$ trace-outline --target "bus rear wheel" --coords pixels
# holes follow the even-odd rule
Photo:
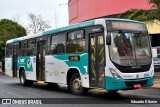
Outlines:
[[[27,80],[26,81],[25,71],[23,69],[20,74],[20,81],[21,85],[25,86],[29,86],[33,84],[33,81]]]
[[[70,89],[73,94],[78,95],[82,95],[86,93],[87,91],[87,89],[83,87],[82,88],[82,83],[80,77],[81,76],[77,73],[73,74],[70,80]]]

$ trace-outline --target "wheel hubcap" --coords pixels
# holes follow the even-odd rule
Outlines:
[[[82,89],[80,88],[82,87],[80,78],[78,78],[73,81],[73,86],[74,90],[78,91],[78,90]]]
[[[24,84],[24,77],[25,76],[21,75],[21,83]]]

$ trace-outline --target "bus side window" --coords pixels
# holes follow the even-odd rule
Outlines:
[[[7,44],[6,49],[6,57],[12,57],[12,45],[11,44]]]
[[[7,43],[6,48],[6,57],[10,56],[9,55],[9,45]]]
[[[66,52],[69,53],[77,53],[84,52],[85,43],[84,36],[84,31],[83,30],[79,30],[79,31],[70,32],[68,35],[67,41]]]
[[[66,38],[65,34],[57,34],[59,35],[55,35],[51,37],[51,54],[60,54],[65,53],[65,36]]]
[[[26,41],[22,41],[20,44],[20,56],[26,56],[27,48],[27,42]]]
[[[33,40],[29,40],[28,43],[28,49],[27,47],[28,51],[27,49],[27,55],[30,56],[35,56],[36,54],[36,42],[33,38]]]

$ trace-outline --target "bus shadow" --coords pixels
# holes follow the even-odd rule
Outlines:
[[[59,86],[51,86],[38,84],[34,83],[36,84],[34,84],[31,86],[30,87],[42,89],[44,90],[57,92],[64,93],[70,93],[70,90],[69,92],[68,87],[57,85]]]
[[[91,96],[90,97],[103,99],[116,100],[123,99],[123,96],[118,92],[111,92],[103,91],[93,90],[95,91],[90,90],[89,92],[88,90],[87,96]]]
[[[92,89],[88,91],[85,95],[81,95],[81,96],[74,95],[69,91],[67,86],[60,86],[56,88],[52,87],[47,87],[47,85],[33,84],[33,85],[28,87],[27,85],[27,88],[35,89],[46,90],[52,92],[56,92],[70,95],[77,96],[76,98],[85,98],[90,99],[88,98],[94,99],[106,101],[110,101],[112,102],[117,101],[121,102],[120,101],[124,102],[125,100],[134,99],[135,99],[139,96],[129,95],[124,95],[120,92],[108,92],[104,90],[103,91],[96,89]],[[14,83],[10,84],[11,85],[15,87],[24,87],[19,83],[12,84]]]
[[[60,86],[56,87],[52,86],[54,87],[48,87],[47,85],[43,85],[34,83],[33,85],[27,86],[23,86],[19,83],[9,83],[8,85],[15,87],[17,87],[21,88],[19,87],[24,88],[37,89],[43,90],[52,91],[64,93],[71,93],[68,89],[67,87]]]

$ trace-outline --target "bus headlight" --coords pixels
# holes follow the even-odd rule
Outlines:
[[[114,70],[115,69],[110,68],[109,69],[113,77],[117,79],[121,79],[120,75]]]

